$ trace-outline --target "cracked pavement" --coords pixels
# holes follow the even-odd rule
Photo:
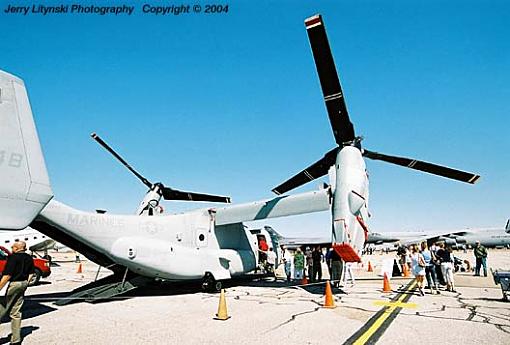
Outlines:
[[[333,290],[336,309],[322,309],[324,285],[288,286],[283,279],[276,283],[263,281],[246,282],[226,289],[227,313],[232,317],[226,321],[212,320],[218,308],[219,294],[202,293],[192,288],[180,287],[166,291],[144,291],[129,297],[96,304],[81,303],[58,307],[51,303],[64,293],[93,280],[98,267],[88,261],[83,264],[83,274],[76,274],[76,264],[70,260],[59,264],[44,284],[29,289],[22,326],[25,335],[24,344],[110,344],[114,343],[135,344],[146,342],[158,344],[259,344],[263,341],[298,344],[341,344],[355,333],[382,307],[376,301],[388,301],[411,280],[398,278],[391,279],[393,293],[382,294],[382,280],[377,274],[385,255],[376,254],[364,258],[365,266],[355,269],[356,285]],[[417,337],[429,343],[476,344],[510,344],[510,302],[502,302],[501,288],[495,285],[491,277],[471,277],[472,273],[455,274],[457,293],[442,291],[440,295],[426,294],[423,298],[414,292],[409,301],[415,307],[404,307],[379,339],[378,344],[391,344],[404,343]],[[490,250],[489,266],[510,268],[510,250]],[[3,324],[0,344],[5,343],[9,324]],[[368,259],[375,268],[375,273],[365,272]],[[56,258],[66,261],[65,254],[59,253]],[[472,253],[456,253],[469,259]],[[109,273],[105,269],[100,276]]]

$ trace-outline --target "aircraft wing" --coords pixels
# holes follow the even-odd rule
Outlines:
[[[473,231],[466,229],[462,230],[450,230],[422,232],[417,233],[411,232],[395,232],[385,233],[369,232],[367,243],[372,244],[394,243],[398,242],[404,245],[418,244],[424,241],[432,242],[439,241],[445,241],[454,240],[455,238],[464,236],[473,232]]]
[[[446,242],[451,241],[455,241],[456,237],[460,237],[472,233],[472,231],[464,230],[452,231],[432,232],[432,233],[414,237],[410,238],[406,238],[400,241],[403,245],[419,244],[424,241],[431,242],[445,241]]]
[[[332,242],[330,237],[325,237],[305,238],[307,237],[299,238],[295,238],[283,237],[279,239],[279,244],[286,246],[288,248],[295,248],[303,246],[311,246],[313,247],[319,245],[322,247],[327,246],[331,246]]]
[[[216,211],[216,225],[221,225],[272,218],[294,215],[324,211],[329,210],[331,199],[330,188],[321,190],[288,196],[279,196],[272,199],[259,201],[236,205],[230,205],[213,209]]]

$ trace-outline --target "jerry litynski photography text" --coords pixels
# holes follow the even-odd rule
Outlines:
[[[19,5],[7,4],[2,11],[6,14],[27,16],[28,15],[41,15],[82,14],[105,15],[131,15],[137,12],[144,14],[154,15],[158,16],[175,15],[194,13],[228,13],[228,5],[206,5],[203,7],[197,4],[193,5],[187,4],[167,4],[161,5],[142,4],[138,7],[129,5],[104,6],[79,4],[63,4],[50,6],[39,4]]]
[[[19,14],[23,15],[34,14],[40,14],[44,15],[51,14],[89,14],[93,13],[102,15],[109,14],[113,14],[117,15],[124,14],[131,15],[136,7],[132,6],[123,5],[117,6],[101,6],[93,5],[71,4],[63,4],[55,6],[48,6],[39,4],[35,4],[23,6],[16,6],[12,4],[8,4],[4,9],[4,13],[9,14]]]

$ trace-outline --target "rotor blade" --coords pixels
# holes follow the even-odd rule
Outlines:
[[[165,187],[163,190],[163,196],[165,200],[171,200],[194,201],[204,201],[213,202],[230,203],[231,201],[230,197],[221,196],[204,194],[192,192],[181,191]]]
[[[147,186],[152,189],[152,183],[150,182],[144,177],[135,170],[119,155],[107,144],[95,133],[91,133],[91,137],[102,146],[116,158],[129,170]]]
[[[354,129],[349,117],[339,79],[322,19],[321,15],[316,15],[305,20],[305,24],[312,50],[329,118],[337,144],[341,145],[346,142],[354,140],[355,136]]]
[[[339,148],[335,148],[330,151],[324,155],[325,156],[307,168],[273,189],[272,190],[275,194],[279,195],[291,190],[311,181],[321,177],[327,174],[330,167],[335,164],[336,158],[336,153]]]
[[[363,156],[375,160],[379,160],[398,165],[421,171],[468,183],[473,184],[478,180],[480,176],[475,174],[466,172],[435,164],[417,160],[401,157],[386,155],[364,149],[363,152]]]

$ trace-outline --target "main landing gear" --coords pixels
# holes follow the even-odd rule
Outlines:
[[[220,292],[223,286],[222,282],[215,279],[213,275],[209,272],[207,272],[203,278],[202,281],[202,290],[208,292]]]

